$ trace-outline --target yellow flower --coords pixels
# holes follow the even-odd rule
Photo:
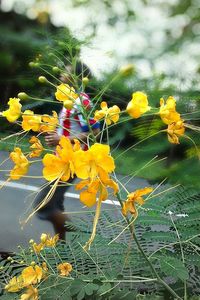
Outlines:
[[[43,175],[46,180],[51,181],[59,178],[63,181],[66,181],[71,177],[69,176],[73,177],[74,173],[73,159],[73,155],[74,153],[72,145],[70,141],[67,137],[62,136],[60,140],[59,144],[56,148],[56,155],[50,154],[46,154],[43,159],[44,168],[43,169]]]
[[[149,187],[145,187],[147,188],[136,190],[136,191],[129,194],[128,193],[127,200],[123,203],[122,212],[124,216],[126,216],[128,212],[135,215],[136,217],[137,213],[137,210],[135,206],[135,203],[140,203],[138,204],[143,205],[145,203],[142,197],[141,196],[145,195],[153,191],[153,189]]]
[[[147,95],[142,92],[138,91],[132,94],[132,98],[130,102],[128,104],[126,110],[129,115],[133,118],[137,119],[138,118],[143,114],[150,110],[150,106],[148,106],[148,102]]]
[[[55,94],[56,99],[60,101],[70,100],[75,101],[78,97],[78,96],[75,92],[74,88],[69,86],[68,84],[63,84],[63,83],[58,86],[57,85],[57,90]]]
[[[24,269],[21,274],[22,278],[23,278],[24,286],[28,286],[32,284],[35,284],[40,282],[43,276],[43,272],[42,268],[37,265],[33,266],[29,266]]]
[[[17,292],[21,290],[24,286],[24,284],[22,276],[17,276],[19,277],[14,276],[5,287],[5,290],[9,292]]]
[[[27,288],[26,293],[22,294],[20,300],[36,300],[40,299],[38,297],[38,289],[33,287],[33,285],[32,287],[31,285]]]
[[[62,263],[57,266],[58,271],[59,271],[61,276],[68,276],[69,274],[72,270],[72,265],[69,263],[65,263],[67,262],[63,263]]]
[[[180,120],[180,115],[177,111],[176,113],[176,100],[173,98],[175,97],[170,96],[166,101],[166,105],[163,98],[160,99],[160,108],[159,113],[161,118],[164,123],[168,125],[172,123],[177,122]]]
[[[58,121],[58,116],[56,112],[54,111],[53,110],[53,114],[52,116],[46,115],[42,115],[41,117],[42,123],[40,127],[40,132],[47,132],[54,131],[56,128],[59,122]]]
[[[101,170],[105,172],[101,174],[105,174],[110,173],[115,170],[115,165],[114,160],[110,155],[110,148],[108,145],[104,145],[97,143],[93,144],[90,149],[86,151],[80,150],[75,152],[74,155],[74,162],[75,172],[78,178],[85,179],[89,178],[93,179],[100,174]]]
[[[36,244],[38,243],[33,243],[32,245],[33,249],[36,253],[40,253],[44,248],[44,244],[42,243]]]
[[[107,186],[113,189],[115,195],[118,191],[118,186],[114,181],[104,174],[104,181],[98,178],[94,180],[84,180],[80,182],[76,185],[76,190],[79,190],[84,188],[87,187],[86,189],[81,192],[80,193],[80,201],[85,205],[89,207],[92,207],[96,202],[97,198],[97,194],[99,193],[99,197],[102,202],[108,198]]]
[[[43,233],[40,238],[41,239],[41,243],[37,244],[38,243],[33,243],[32,246],[34,250],[36,253],[40,253],[40,251],[41,251],[46,247],[55,247],[57,243],[58,239],[59,241],[59,236],[58,234],[54,235],[56,236],[50,237],[51,236]]]
[[[22,127],[25,131],[34,130],[32,131],[36,132],[40,130],[41,120],[41,116],[39,115],[34,115],[34,112],[30,110],[25,110],[22,116],[23,121],[22,122]]]
[[[39,157],[43,151],[44,149],[40,141],[37,137],[34,136],[33,135],[29,141],[29,143],[33,144],[30,147],[30,149],[34,149],[33,150],[29,155],[30,158],[37,157]]]
[[[98,121],[103,118],[105,117],[106,124],[109,125],[113,122],[114,123],[116,123],[119,119],[120,108],[116,105],[113,106],[109,108],[108,109],[107,104],[104,100],[101,104],[101,110],[97,111],[95,111],[94,119]]]
[[[56,236],[51,237],[48,235],[47,239],[44,244],[45,244],[46,247],[55,247],[59,239],[59,234],[54,235]]]
[[[28,172],[29,166],[29,162],[22,152],[20,148],[15,148],[13,152],[10,153],[10,157],[11,159],[15,164],[14,168],[10,171],[10,178],[16,180],[20,179],[20,178]]]
[[[20,102],[20,99],[18,98],[10,98],[8,103],[9,107],[9,109],[5,111],[2,112],[2,116],[6,117],[9,122],[13,122],[17,120],[20,116],[21,114],[21,109],[22,105],[18,102]]]
[[[185,129],[183,121],[184,123],[184,121],[180,119],[179,121],[175,123],[169,124],[167,130],[168,138],[169,142],[175,144],[179,144],[179,137],[184,135]]]

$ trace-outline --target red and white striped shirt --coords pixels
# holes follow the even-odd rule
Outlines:
[[[67,109],[63,107],[59,115],[59,129],[58,127],[57,132],[60,136],[63,135],[68,137],[72,136],[76,136],[75,137],[82,132],[88,132],[89,130],[87,122],[84,117],[83,114],[83,105],[85,110],[90,110],[92,106],[91,101],[88,95],[84,93],[80,93],[81,98],[82,99],[78,98],[75,100],[75,104],[71,110]],[[92,118],[90,118],[89,121],[93,129],[100,128],[100,124]],[[85,151],[85,146],[84,149]]]

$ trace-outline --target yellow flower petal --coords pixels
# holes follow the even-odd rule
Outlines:
[[[59,271],[61,276],[68,276],[69,274],[72,270],[72,265],[69,263],[64,262],[64,263],[59,264],[57,267],[58,271]]]
[[[35,284],[40,282],[43,276],[43,272],[42,268],[37,265],[33,266],[29,266],[24,269],[21,274],[22,278],[23,278],[24,286],[28,286],[32,284]]]
[[[135,208],[135,203],[140,203],[138,204],[143,205],[145,203],[142,197],[141,196],[145,195],[152,192],[154,190],[150,187],[145,187],[145,188],[137,190],[129,194],[128,193],[127,199],[123,204],[122,211],[123,215],[125,215],[126,216],[129,211],[132,214],[136,215],[137,211],[136,206]]]
[[[7,110],[2,112],[2,116],[6,117],[8,121],[12,123],[13,122],[14,122],[20,117],[21,113],[21,109],[22,105],[20,103],[20,99],[18,98],[10,98],[8,103],[9,107],[9,109]]]
[[[114,123],[116,123],[119,119],[120,108],[116,105],[112,106],[113,107],[108,108],[107,104],[104,100],[102,103],[101,101],[101,110],[99,110],[95,111],[94,118],[95,120],[99,120],[105,117],[106,124],[109,125],[113,122]]]
[[[57,85],[57,90],[55,94],[56,99],[60,101],[70,100],[75,101],[78,97],[78,96],[75,92],[74,88],[69,86],[68,84],[63,84],[63,83],[58,86]]]
[[[132,94],[132,98],[130,102],[128,104],[126,110],[129,115],[133,118],[138,118],[143,114],[150,110],[150,106],[148,106],[148,102],[147,95],[139,91]]]
[[[33,150],[29,155],[30,158],[37,157],[39,157],[43,151],[44,149],[40,141],[37,137],[34,136],[33,135],[29,141],[30,144],[32,144],[30,147],[31,151],[33,148]]]
[[[67,181],[70,177],[70,173],[69,164],[67,164],[60,159],[60,158],[55,155],[51,154],[46,154],[43,159],[42,161],[44,166],[43,171],[43,176],[46,180],[51,181],[52,181],[59,178],[63,181]]]
[[[174,97],[170,96],[166,101],[166,105],[163,98],[160,99],[160,108],[159,113],[162,120],[165,124],[171,124],[180,120],[180,115],[177,111],[176,113],[176,99],[175,101]]]
[[[83,190],[80,194],[80,201],[85,205],[88,207],[92,207],[96,202],[96,194],[94,193],[88,192],[88,190],[84,191]]]
[[[185,130],[185,126],[184,125],[183,120],[179,119],[181,120],[175,123],[169,124],[167,130],[168,138],[169,142],[175,144],[179,144],[179,137],[184,135]]]
[[[22,120],[23,118],[22,124],[22,128],[26,131],[33,130],[34,132],[38,132],[40,129],[41,121],[41,117],[40,115],[36,115],[30,110],[25,110],[23,114],[22,115]]]
[[[33,287],[34,286],[29,286],[26,291],[26,293],[22,294],[20,300],[36,300],[40,299],[38,297],[38,289]]]
[[[58,118],[57,112],[53,111],[53,115],[52,116],[48,115],[42,115],[41,118],[42,124],[40,126],[40,132],[47,132],[54,131],[59,123]]]
[[[5,291],[6,290],[9,292],[17,292],[21,290],[24,286],[23,280],[22,276],[17,276],[19,277],[14,276],[16,277],[13,277],[5,287]]]
[[[11,159],[15,164],[14,168],[10,171],[10,178],[16,180],[20,179],[23,175],[27,174],[29,167],[29,162],[22,152],[20,148],[16,147],[13,152],[10,153],[10,157]]]

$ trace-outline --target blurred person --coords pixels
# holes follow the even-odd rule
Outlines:
[[[47,132],[45,135],[45,141],[48,146],[54,146],[58,145],[61,136],[67,136],[73,144],[75,138],[80,141],[83,150],[87,150],[87,144],[86,144],[89,133],[89,129],[86,120],[85,120],[80,108],[80,104],[84,105],[87,110],[91,110],[91,101],[89,95],[85,92],[80,92],[81,102],[79,97],[75,100],[75,104],[72,109],[66,109],[63,105],[63,107],[59,114],[59,126],[56,131]],[[43,220],[47,220],[51,222],[53,226],[55,233],[58,234],[60,239],[65,240],[65,221],[70,220],[64,213],[64,195],[66,191],[70,186],[59,184],[56,189],[52,197],[47,204],[40,209],[36,212],[38,217]],[[77,62],[75,70],[75,75],[79,78],[80,76],[89,78],[91,77],[91,73],[88,67],[84,64],[80,62]],[[34,202],[34,207],[37,208],[42,202],[45,197],[51,189],[51,185],[50,184],[40,189],[38,193]],[[73,78],[69,75],[72,71],[71,66],[67,66],[66,69],[67,72],[62,74],[60,78],[63,83],[69,83],[73,82]],[[93,131],[94,135],[98,135],[100,131],[100,124],[93,119],[91,117],[89,121]],[[71,183],[76,178],[70,178],[66,183]]]

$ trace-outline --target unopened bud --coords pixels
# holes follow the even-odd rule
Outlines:
[[[88,77],[84,77],[82,80],[83,84],[86,86],[87,86],[89,82],[89,78]]]
[[[10,257],[7,257],[8,262],[9,261],[12,261],[12,257],[8,256]]]
[[[47,234],[43,233],[42,233],[40,238],[42,243],[45,243],[46,242],[48,237]]]
[[[30,265],[33,266],[35,266],[36,262],[35,264],[35,261],[32,261]]]
[[[28,243],[33,244],[34,242],[34,240],[32,239],[28,241],[30,242]]]
[[[48,82],[47,78],[43,76],[39,76],[38,79],[39,82],[42,83],[47,83]]]
[[[36,68],[39,67],[39,63],[37,62],[29,62],[29,66],[32,68]]]
[[[29,97],[25,92],[22,92],[18,93],[18,98],[21,100],[28,100],[29,98]]]
[[[52,68],[52,71],[55,73],[59,73],[60,71],[60,69],[59,68],[55,66],[55,67]]]
[[[135,69],[133,64],[128,64],[120,68],[119,73],[124,76],[128,76],[133,74],[134,73],[134,69]]]
[[[31,61],[30,63],[29,61],[29,67],[34,68],[35,67],[35,63]]]

